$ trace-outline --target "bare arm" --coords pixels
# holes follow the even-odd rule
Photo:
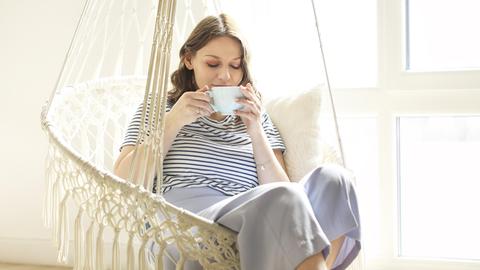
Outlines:
[[[284,157],[282,151],[279,149],[275,149],[273,150],[277,160],[280,164],[284,171],[287,175],[288,178],[288,172],[286,168]]]
[[[209,115],[213,112],[209,103],[210,99],[207,93],[209,87],[205,86],[195,91],[184,93],[178,100],[172,108],[171,111],[165,114],[165,126],[163,142],[163,156],[160,158],[164,159],[177,135],[181,128],[185,125],[191,123],[200,117]],[[135,146],[125,146],[122,150],[114,165],[114,174],[127,180],[134,155]],[[143,165],[146,161],[142,158],[137,164]],[[139,151],[142,152],[144,145],[139,145]]]
[[[114,168],[114,174],[124,179],[127,179],[129,174],[130,169],[133,159],[135,146],[126,146],[122,148],[122,149],[115,163]],[[171,117],[170,113],[166,113],[165,124],[165,130],[163,144],[163,154],[162,159],[165,157],[173,142],[176,137],[182,126],[176,123],[179,123],[175,119]],[[145,148],[145,145],[139,145],[138,151],[143,152],[141,148]],[[143,157],[139,157],[142,158],[138,164],[144,164],[145,160],[143,160]]]
[[[274,182],[286,181],[290,181],[286,171],[282,152],[278,149],[272,150],[265,133],[262,129],[258,129],[262,131],[257,134],[259,135],[251,135],[252,141],[254,156],[257,167],[257,172],[258,180],[260,184],[264,184]]]
[[[238,99],[237,103],[244,105],[244,109],[236,111],[236,115],[240,116],[246,127],[249,135],[252,141],[253,152],[256,165],[257,165],[257,175],[259,183],[262,184],[273,182],[290,181],[285,169],[285,166],[282,154],[280,150],[273,151],[262,125],[262,102],[249,82],[245,87],[241,86],[240,88],[245,98]]]

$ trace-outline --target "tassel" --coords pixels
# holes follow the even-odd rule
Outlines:
[[[180,255],[180,257],[176,265],[176,270],[183,270],[184,268],[185,258],[183,252],[181,252]]]
[[[148,263],[145,250],[146,245],[148,238],[145,237],[142,241],[141,248],[140,246],[138,259],[139,261],[139,269],[142,270],[148,270]]]
[[[59,235],[58,218],[59,215],[58,210],[58,200],[59,194],[58,187],[59,183],[57,180],[53,186],[52,203],[52,207],[51,209],[52,213],[51,217],[52,217],[53,236],[53,240],[57,247],[60,245],[58,235]]]
[[[104,225],[100,223],[97,237],[96,248],[96,270],[103,270],[104,268],[103,249],[104,249],[103,238]]]
[[[166,246],[163,243],[160,247],[160,250],[158,254],[157,253],[156,264],[156,269],[159,270],[163,270],[164,268],[164,261],[163,263],[164,251]]]
[[[119,239],[120,229],[115,228],[115,234],[113,246],[113,251],[112,266],[112,270],[120,270],[121,265],[120,264],[119,244]]]
[[[44,200],[43,215],[44,223],[45,227],[50,228],[51,228],[52,224],[53,206],[52,201],[53,185],[51,177],[51,173],[48,167],[47,166],[47,171],[45,174],[46,187]]]
[[[85,260],[84,267],[85,270],[93,270],[94,268],[93,255],[93,235],[94,221],[92,221],[87,231],[86,236],[85,256]]]
[[[83,232],[81,218],[83,213],[83,209],[81,207],[79,210],[75,221],[74,234],[75,255],[74,260],[74,270],[81,270],[82,268],[82,260],[81,262],[82,254],[82,250],[83,238],[82,240]]]
[[[66,205],[67,200],[69,196],[69,195],[68,191],[65,195],[65,196],[60,205],[59,211],[58,236],[59,241],[58,254],[57,261],[59,262],[66,263],[67,261],[69,241],[68,236],[69,235],[68,228],[68,213]]]
[[[131,233],[129,234],[129,238],[127,246],[127,270],[134,270],[135,266],[135,258],[133,244],[133,239],[134,235],[135,234]]]

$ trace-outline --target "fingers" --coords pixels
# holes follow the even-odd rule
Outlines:
[[[250,83],[249,83],[245,86],[240,86],[240,88],[243,94],[246,98],[255,102],[259,104],[261,104],[259,97],[256,91]]]
[[[208,94],[208,90],[209,90],[208,86],[205,86],[193,92],[187,92],[183,95],[186,95],[191,98],[204,101],[208,103],[210,102],[210,97]]]
[[[242,92],[245,97],[243,98],[237,99],[236,102],[243,105],[244,107],[242,111],[245,112],[250,112],[254,114],[255,115],[260,115],[262,108],[261,102],[255,91],[250,83],[249,83],[244,87],[245,86],[240,86],[240,88]]]
[[[239,110],[240,111],[253,113],[255,115],[260,115],[261,109],[260,105],[250,100],[246,99],[237,99],[236,103],[243,105],[243,109]]]
[[[189,100],[187,106],[190,107],[190,106],[199,108],[204,109],[211,109],[210,103],[207,101],[199,99],[193,98]]]
[[[206,85],[201,88],[197,90],[194,92],[192,92],[194,97],[198,99],[201,99],[207,102],[210,102],[210,94],[209,96],[208,91],[211,89]]]
[[[195,91],[198,92],[206,92],[210,90],[210,89],[208,85],[204,85],[203,87]]]
[[[214,112],[210,104],[210,98],[206,91],[210,88],[205,86],[195,91],[189,91],[184,93],[179,99],[173,107],[171,111],[177,112],[177,115],[181,115],[179,119],[187,124],[190,123],[199,117],[211,115]]]
[[[210,105],[210,97],[207,92],[210,90],[208,86],[204,85],[203,87],[199,89],[194,92],[192,92],[191,91],[193,100],[190,104],[192,109],[196,115],[198,117],[211,115],[214,111]]]
[[[210,97],[207,93],[208,89],[209,90],[208,86],[205,86],[193,92],[187,92],[183,95],[185,99],[187,107],[189,107],[193,110],[197,110],[198,109],[207,112],[211,113],[210,114],[214,112],[210,105]]]

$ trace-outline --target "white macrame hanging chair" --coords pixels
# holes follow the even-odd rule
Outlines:
[[[42,110],[41,121],[50,143],[46,164],[46,189],[44,211],[45,226],[53,228],[53,237],[58,249],[58,261],[65,263],[72,259],[69,255],[70,240],[73,240],[73,269],[163,269],[165,260],[175,261],[176,269],[183,269],[186,260],[197,261],[206,269],[240,269],[238,251],[236,247],[236,232],[169,203],[159,194],[151,193],[154,175],[162,175],[162,160],[154,158],[162,155],[161,143],[170,65],[170,53],[172,46],[184,39],[188,24],[193,25],[206,14],[218,11],[218,3],[214,1],[153,1],[114,0],[92,1],[87,0],[72,40],[62,69],[52,95]],[[146,103],[149,98],[149,124],[141,127],[139,140],[148,146],[142,151],[135,150],[135,157],[143,155],[148,162],[147,166],[133,173],[137,177],[126,180],[113,175],[112,168],[128,122],[134,111],[142,101]],[[338,145],[335,158],[324,154],[326,160],[335,160],[344,165],[338,128],[334,128]],[[167,246],[175,245],[179,257],[173,258],[167,251]],[[335,120],[333,101],[327,77],[328,100]],[[158,253],[151,256],[153,242],[158,246]],[[205,13],[194,16],[193,10],[200,10]],[[148,107],[144,106],[143,119]],[[71,220],[68,213],[75,213]],[[73,234],[69,231],[73,222]]]

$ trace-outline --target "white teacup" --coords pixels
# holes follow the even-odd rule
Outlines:
[[[245,97],[244,96],[241,91],[239,86],[217,86],[211,88],[209,92],[211,99],[211,103],[212,107],[215,111],[220,113],[224,115],[234,115],[234,111],[242,109],[244,105],[238,104],[235,100],[239,98]]]

